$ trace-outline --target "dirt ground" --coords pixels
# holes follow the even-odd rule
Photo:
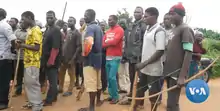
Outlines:
[[[220,102],[219,104],[220,98],[220,90],[219,92],[220,86],[220,79],[214,79],[216,80],[211,80],[209,83],[210,91],[210,95],[207,101],[201,104],[195,104],[189,101],[186,97],[184,92],[183,90],[181,96],[180,101],[181,111],[220,111]],[[77,111],[78,108],[84,107],[88,105],[88,94],[84,93],[84,94],[82,97],[81,101],[76,101],[75,97],[76,97],[75,93],[77,92],[75,90],[74,93],[72,96],[68,97],[62,97],[60,94],[58,100],[53,106],[44,108],[44,111]],[[96,111],[128,111],[129,106],[113,105],[111,105],[107,102],[105,102],[102,106],[96,109]],[[25,102],[24,96],[20,96],[20,97],[13,98],[13,102],[12,102],[14,109],[13,111],[24,111],[20,109],[22,108],[21,107]],[[166,94],[167,93],[163,94],[163,99],[162,103],[159,107],[159,110],[157,111],[167,111],[165,110],[166,106]],[[150,111],[150,105],[148,100],[145,100],[145,110],[142,111]],[[4,111],[12,111],[8,109]],[[104,98],[107,98],[107,95],[105,95]]]

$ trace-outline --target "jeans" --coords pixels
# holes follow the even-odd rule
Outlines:
[[[58,86],[57,88],[58,82],[58,68],[54,67],[50,67],[52,68],[46,68],[45,71],[47,78],[49,82],[49,88],[46,99],[45,101],[49,103],[51,103],[55,100],[57,99],[58,91]]]
[[[107,60],[106,63],[106,70],[107,76],[108,80],[107,78],[108,84],[108,90],[110,97],[111,98],[117,100],[119,99],[118,91],[117,76],[116,78],[120,62],[120,59],[114,59],[112,60]]]

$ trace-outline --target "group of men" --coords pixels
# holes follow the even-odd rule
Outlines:
[[[15,96],[22,94],[22,83],[24,80],[25,92],[28,102],[23,108],[35,111],[42,111],[44,106],[51,106],[53,102],[56,102],[58,94],[63,92],[65,76],[67,70],[70,77],[70,83],[68,89],[62,96],[68,96],[72,95],[73,85],[82,86],[89,94],[89,107],[79,109],[79,111],[95,111],[95,106],[100,107],[104,101],[100,99],[102,92],[108,90],[109,96],[108,100],[110,104],[117,104],[119,101],[119,93],[128,93],[128,97],[132,96],[133,85],[136,72],[138,73],[139,80],[137,88],[137,93],[136,97],[144,97],[146,89],[150,95],[160,92],[162,88],[165,79],[169,88],[177,84],[179,87],[168,92],[167,107],[167,111],[179,111],[179,100],[181,88],[187,75],[193,51],[194,35],[193,30],[187,25],[182,22],[185,15],[185,8],[179,3],[171,8],[168,13],[164,15],[163,27],[157,20],[160,12],[154,7],[147,8],[144,12],[143,7],[136,7],[134,13],[135,20],[130,30],[129,30],[127,21],[123,19],[119,19],[116,15],[110,15],[108,19],[108,24],[110,28],[106,31],[104,22],[99,23],[95,22],[96,14],[92,8],[85,11],[84,18],[80,19],[80,24],[81,28],[78,31],[75,27],[76,21],[75,17],[69,17],[67,24],[61,20],[57,20],[54,12],[49,10],[46,14],[47,25],[44,32],[41,31],[42,25],[36,21],[33,13],[29,11],[22,13],[18,30],[15,24],[19,21],[15,18],[11,18],[9,24],[4,20],[7,15],[5,10],[0,8],[0,90],[0,110],[8,107],[9,82],[13,77],[13,70],[15,70],[15,64],[17,61],[18,51],[20,51],[20,57]],[[49,90],[48,88],[46,99],[42,100],[41,90],[43,90],[46,84],[45,80],[49,80]],[[157,111],[157,103],[158,96],[150,98],[151,108]],[[144,100],[136,100],[133,111],[144,106]],[[131,99],[118,103],[122,105],[127,105],[131,104]],[[82,83],[79,85],[79,77],[82,77]],[[130,83],[130,87],[127,91],[126,85]],[[175,52],[175,57],[172,56]],[[76,87],[79,89],[82,87]]]

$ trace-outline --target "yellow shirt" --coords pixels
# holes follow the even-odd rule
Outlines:
[[[40,68],[40,59],[42,51],[42,33],[39,27],[37,26],[30,28],[28,31],[27,37],[25,43],[25,44],[35,46],[33,45],[38,44],[40,45],[40,49],[39,51],[35,51],[27,49],[24,50],[24,66],[25,68],[29,67],[34,66],[38,68]]]

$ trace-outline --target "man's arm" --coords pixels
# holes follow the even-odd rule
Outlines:
[[[14,47],[15,49],[16,37],[14,34],[12,29],[10,25],[6,23],[5,25],[4,23],[3,33],[11,43],[13,49]]]
[[[108,47],[105,45],[106,37],[106,33],[103,37],[102,42],[102,47],[104,48]]]
[[[146,30],[146,26],[147,27],[145,23],[142,23],[141,26],[141,37],[143,38]]]
[[[72,58],[71,57],[71,62],[73,62],[73,61],[77,56],[77,54],[82,54],[80,53],[82,49],[82,43],[81,45],[82,41],[81,43],[82,39],[81,35],[77,30],[76,32],[76,36],[75,34],[76,40],[76,50]]]
[[[39,30],[35,30],[34,32],[33,30],[32,36],[33,37],[29,39],[33,39],[33,41],[35,45],[30,45],[22,43],[21,46],[23,48],[24,48],[35,51],[39,51],[40,49],[40,45],[42,42],[42,32]]]
[[[161,58],[164,53],[166,42],[166,35],[165,31],[161,31],[157,32],[155,36],[156,42],[156,52],[147,60],[141,63],[143,65],[138,66],[137,69],[141,69],[148,65],[149,64],[153,63],[159,59]]]
[[[188,73],[188,71],[191,59],[192,59],[193,43],[194,42],[193,37],[194,39],[193,34],[192,32],[191,34],[191,29],[189,28],[185,28],[183,31],[182,36],[182,40],[183,50],[185,51],[184,56],[184,58],[181,70],[180,69],[180,74],[178,79],[180,80],[184,80],[186,76]]]
[[[52,48],[50,54],[50,56],[48,62],[49,65],[54,65],[55,63],[56,58],[59,52],[59,51],[61,44],[62,39],[62,35],[59,29],[55,29],[52,36],[53,36],[52,39],[51,43],[52,41]]]
[[[103,47],[114,46],[118,44],[118,42],[122,40],[124,35],[124,30],[122,29],[121,29],[117,30],[117,32],[115,34],[114,38],[112,39],[107,40],[109,39],[106,39],[103,43]]]
[[[84,42],[83,46],[84,44],[84,49],[83,56],[87,56],[91,51],[94,43],[94,29],[93,31],[92,27],[88,26],[86,29],[84,41]]]

